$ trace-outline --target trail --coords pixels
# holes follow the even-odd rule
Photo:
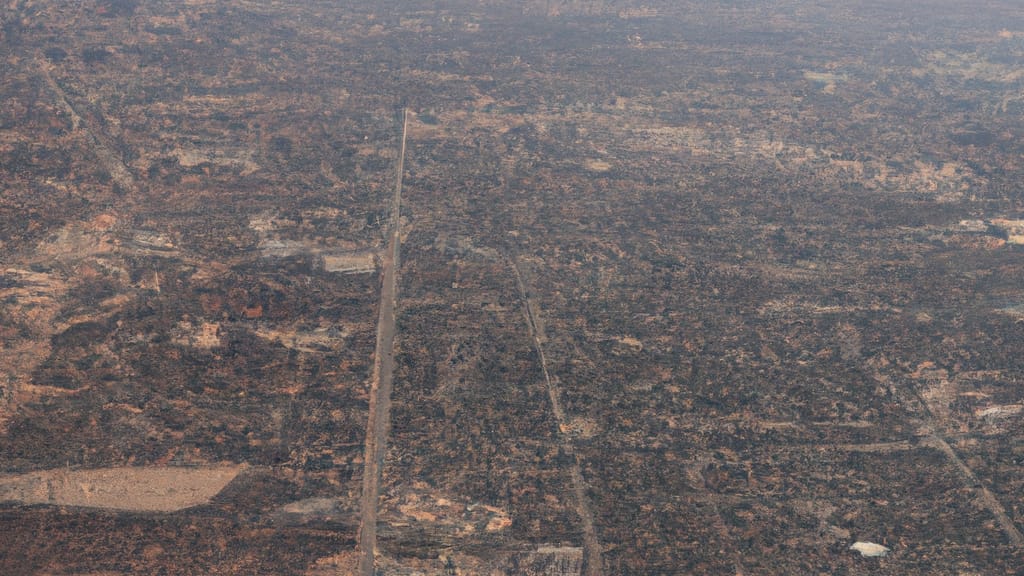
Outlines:
[[[966,486],[975,491],[981,503],[995,518],[999,526],[1003,531],[1011,545],[1017,548],[1024,548],[1024,536],[1009,517],[1005,508],[992,492],[981,483],[972,469],[963,460],[946,440],[939,434],[926,428],[925,432],[931,432],[926,438],[924,444],[932,446],[941,451],[956,468]]]
[[[545,338],[543,324],[535,305],[530,299],[518,264],[514,258],[509,258],[516,281],[530,333],[539,358],[553,412],[558,429],[558,439],[561,450],[572,457],[569,469],[575,500],[575,509],[581,520],[584,539],[584,560],[583,575],[588,576],[600,576],[602,572],[601,548],[594,524],[594,520],[585,491],[585,485],[581,470],[579,458],[573,447],[572,441],[568,433],[569,428],[560,401],[560,392],[555,381],[550,377],[543,344]]]
[[[1009,544],[1017,549],[1024,548],[1024,536],[1009,516],[1005,508],[999,500],[988,488],[984,486],[968,463],[964,461],[943,434],[941,430],[948,427],[947,418],[933,412],[918,390],[912,389],[909,394],[900,392],[896,395],[902,403],[924,415],[924,422],[918,431],[922,438],[921,445],[932,447],[940,451],[955,468],[964,486],[975,493],[975,498],[990,512],[1005,535]],[[884,385],[898,391],[884,374],[875,373],[874,378]]]
[[[362,576],[373,576],[375,567],[376,533],[381,472],[386,451],[386,444],[390,421],[390,410],[394,361],[395,311],[397,284],[396,276],[399,263],[400,241],[400,211],[408,119],[408,109],[403,111],[403,123],[400,152],[396,169],[396,178],[390,225],[389,247],[382,260],[382,282],[374,366],[369,402],[369,415],[366,433],[362,494],[360,505],[361,514],[358,541],[358,573]]]
[[[71,118],[73,132],[80,130],[91,150],[114,181],[126,192],[130,193],[129,198],[133,198],[138,188],[135,178],[122,160],[105,141],[103,137],[89,126],[71,103],[66,92],[54,78],[50,72],[50,67],[43,57],[37,56],[35,60],[36,66],[41,72],[44,80],[59,107]]]

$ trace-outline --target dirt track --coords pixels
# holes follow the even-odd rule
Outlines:
[[[395,310],[397,287],[396,273],[399,263],[400,241],[400,208],[408,123],[408,110],[403,111],[403,125],[400,151],[398,160],[391,219],[389,247],[382,261],[382,283],[373,378],[371,384],[369,411],[365,449],[362,495],[360,504],[359,557],[358,575],[373,576],[381,471],[385,454],[390,415],[390,408],[394,362]]]
[[[517,262],[512,257],[510,261],[522,302],[528,326],[541,366],[544,376],[553,414],[559,431],[559,443],[563,452],[572,456],[569,472],[574,493],[575,509],[581,521],[584,540],[584,560],[583,575],[588,576],[600,576],[603,571],[600,543],[596,533],[593,516],[589,505],[578,456],[575,452],[571,439],[566,432],[569,428],[562,408],[557,384],[549,375],[543,344],[545,339],[543,323],[539,315],[539,309],[531,299]]]

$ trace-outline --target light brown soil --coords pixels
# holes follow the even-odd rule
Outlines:
[[[202,467],[120,467],[84,470],[59,469],[39,471],[16,475],[0,476],[0,501],[13,501],[23,504],[43,504],[151,512],[171,512],[206,503],[236,477],[243,467],[234,463]]]

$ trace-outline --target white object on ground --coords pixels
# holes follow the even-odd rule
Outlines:
[[[870,542],[856,542],[850,546],[850,549],[860,552],[863,557],[886,557],[890,551],[890,549],[882,545]]]

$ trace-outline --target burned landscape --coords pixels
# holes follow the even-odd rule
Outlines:
[[[1019,574],[1024,556],[1024,16],[1013,0],[647,2],[454,0],[447,2],[10,0],[0,13],[0,574],[728,574]]]

